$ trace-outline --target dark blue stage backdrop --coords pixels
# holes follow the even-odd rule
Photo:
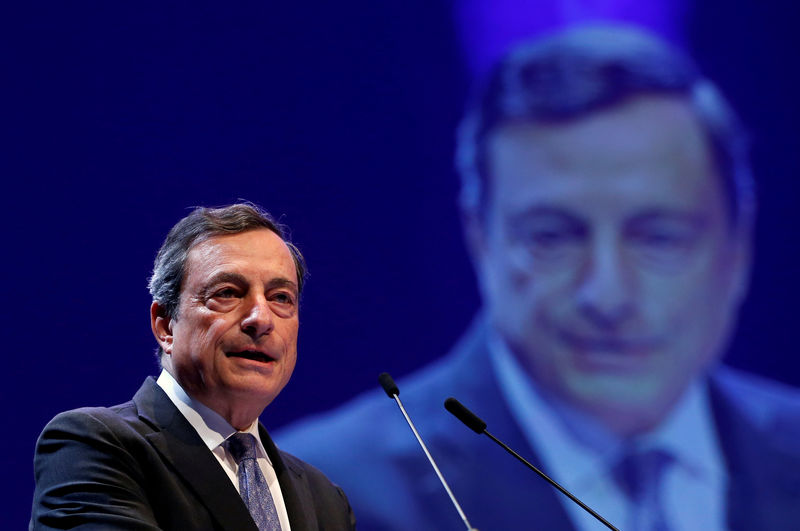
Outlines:
[[[453,3],[429,1],[323,3],[303,8],[268,2],[233,8],[211,3],[57,3],[27,7],[9,17],[6,78],[3,218],[4,348],[6,367],[2,396],[4,510],[0,514],[1,529],[26,528],[33,486],[31,459],[38,431],[59,411],[86,405],[109,405],[128,400],[147,374],[157,374],[146,284],[155,253],[169,227],[193,205],[221,205],[243,198],[262,204],[292,228],[292,236],[308,259],[310,274],[302,303],[299,362],[292,382],[262,417],[269,428],[336,405],[375,384],[379,371],[402,375],[446,351],[478,308],[478,296],[461,239],[456,207],[457,179],[452,167],[453,134],[472,73],[461,40]],[[793,332],[800,293],[795,236],[800,168],[796,63],[798,33],[776,7],[731,6],[725,1],[698,2],[686,15],[687,42],[706,69],[724,88],[752,130],[762,206],[753,287],[729,361],[789,383],[800,384]]]

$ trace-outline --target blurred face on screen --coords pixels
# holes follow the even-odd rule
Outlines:
[[[619,434],[630,435],[651,428],[660,421],[692,379],[714,361],[723,349],[748,280],[748,239],[728,220],[723,191],[700,127],[683,99],[648,95],[579,119],[558,124],[510,123],[499,128],[489,137],[490,190],[485,220],[470,223],[470,240],[485,304],[493,325],[543,391],[592,415]]]

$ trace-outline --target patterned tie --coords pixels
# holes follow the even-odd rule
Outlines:
[[[266,481],[262,472],[256,461],[256,441],[254,435],[238,432],[227,439],[228,450],[238,465],[238,475],[240,494],[260,531],[280,531],[281,527],[275,506]]]
[[[660,494],[660,488],[666,467],[671,461],[671,456],[666,452],[659,450],[649,450],[645,451],[633,451],[625,454],[614,469],[614,475],[621,488],[633,503],[634,508],[631,531],[668,531],[666,516]]]

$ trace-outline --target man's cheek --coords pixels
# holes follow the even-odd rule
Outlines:
[[[698,290],[694,281],[685,277],[677,277],[670,279],[656,279],[642,282],[639,294],[639,304],[650,321],[654,321],[663,325],[669,323],[676,324],[692,319],[693,309],[697,308],[697,304],[702,305],[706,302],[701,295],[702,290]]]

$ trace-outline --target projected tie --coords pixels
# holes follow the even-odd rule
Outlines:
[[[280,531],[281,529],[276,509],[265,478],[256,461],[256,441],[253,435],[245,433],[236,433],[227,440],[228,449],[238,465],[238,475],[240,494],[260,531]]]
[[[614,474],[619,484],[634,505],[633,524],[630,529],[637,531],[668,531],[668,527],[662,500],[660,494],[660,486],[665,470],[671,459],[668,453],[658,450],[634,451],[625,455],[615,469]]]

